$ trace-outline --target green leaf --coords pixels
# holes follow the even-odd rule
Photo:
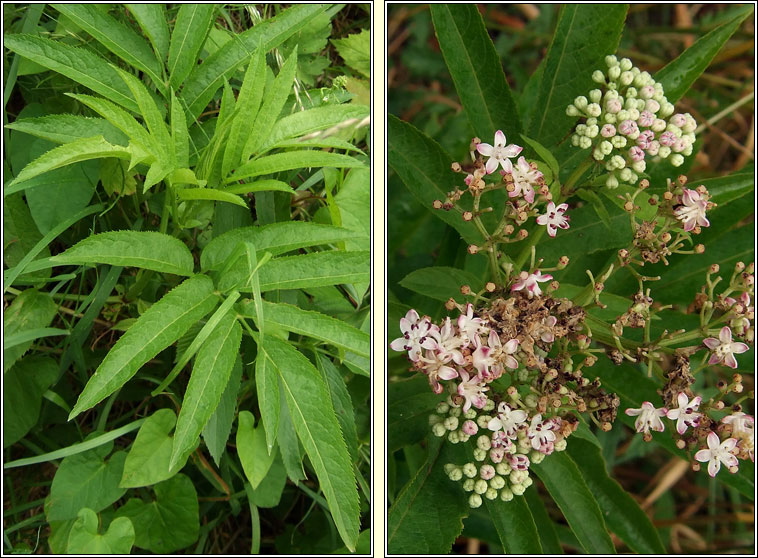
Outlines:
[[[106,532],[102,535],[98,533],[99,522],[98,517],[94,511],[88,508],[82,508],[76,521],[71,528],[67,546],[66,553],[82,555],[89,554],[129,554],[135,539],[135,533],[132,523],[128,518],[122,517],[115,519],[109,526]]]
[[[186,119],[186,115],[179,101],[172,91],[171,96],[171,135],[173,142],[173,154],[179,168],[185,168],[189,167],[189,136]]]
[[[183,467],[188,454],[180,464],[173,469],[168,469],[173,446],[173,437],[170,433],[174,429],[176,422],[176,415],[173,410],[164,408],[156,411],[144,421],[139,430],[126,458],[119,486],[126,488],[136,488],[155,484],[172,477]]]
[[[233,181],[290,170],[315,167],[354,168],[360,168],[367,167],[364,163],[350,156],[341,154],[310,150],[297,150],[269,155],[254,159],[240,166],[226,182],[228,183]]]
[[[59,73],[81,84],[126,108],[133,111],[138,111],[138,107],[116,69],[102,58],[86,49],[73,47],[61,42],[29,34],[7,34],[4,39],[4,43],[7,48],[34,62]]]
[[[369,107],[364,105],[350,104],[343,104],[339,105],[327,105],[293,113],[282,118],[276,122],[268,138],[262,145],[265,150],[292,138],[300,138],[307,135],[336,126],[341,125],[350,120],[361,120],[370,114]]]
[[[39,329],[27,330],[11,335],[5,336],[3,339],[3,351],[26,343],[40,338],[53,336],[70,335],[70,331],[58,328],[37,328]]]
[[[231,76],[244,61],[249,58],[250,54],[259,48],[266,52],[281,45],[285,40],[307,25],[314,18],[326,11],[328,5],[318,4],[303,4],[287,8],[274,17],[267,20],[236,36],[211,55],[192,71],[183,88],[181,95],[185,102],[190,118],[196,118],[206,107],[225,79]]]
[[[279,427],[281,403],[280,398],[278,377],[275,365],[270,359],[265,351],[259,349],[256,359],[255,378],[259,409],[266,436],[267,452],[271,453],[277,438]],[[259,343],[266,343],[266,338],[261,337]],[[250,308],[255,308],[251,303]]]
[[[278,506],[286,483],[287,475],[281,456],[275,451],[276,458],[265,477],[258,487],[252,489],[251,500],[254,505],[260,508],[272,508]]]
[[[218,299],[213,293],[213,283],[207,276],[197,275],[186,280],[161,298],[139,317],[135,323],[116,343],[104,359],[81,393],[74,408],[69,416],[69,420],[83,411],[92,407],[126,383],[143,365],[183,335],[189,327],[208,313],[216,306]]]
[[[448,478],[444,471],[444,464],[452,462],[462,462],[461,449],[444,443],[442,439],[433,436],[429,439],[427,460],[400,492],[389,510],[387,518],[387,546],[389,554],[442,554],[449,553],[455,540],[463,529],[462,519],[468,515],[470,509],[464,492]]]
[[[21,439],[35,426],[39,417],[43,394],[58,380],[58,362],[48,357],[32,355],[21,360],[11,367],[3,376],[3,405],[6,410],[3,420],[3,447],[7,448]]]
[[[270,179],[265,179],[249,183],[233,184],[223,189],[222,191],[230,194],[243,194],[267,191],[279,191],[292,194],[296,192],[286,183],[278,180]]]
[[[464,270],[442,266],[417,269],[400,280],[399,284],[408,289],[440,301],[445,302],[452,297],[458,302],[462,302],[466,299],[461,293],[461,285],[469,285],[472,292],[476,293],[483,289],[484,283],[482,278]]]
[[[274,256],[302,248],[313,246],[332,244],[349,239],[354,236],[353,232],[342,228],[310,222],[295,221],[269,224],[264,226],[239,227],[226,232],[208,243],[201,254],[200,261],[203,270],[219,270],[234,251],[240,242],[249,241],[253,243],[258,251],[268,251]]]
[[[122,159],[129,159],[132,151],[122,146],[112,145],[101,136],[96,136],[73,141],[51,149],[27,165],[4,190],[4,197],[14,192],[26,189],[28,185],[19,187],[17,185],[49,171],[68,165],[82,161],[108,157],[116,157]]]
[[[345,247],[348,251],[355,250],[370,250],[371,246],[371,169],[352,169],[347,174],[334,198],[335,203],[340,213],[341,226],[355,232],[356,237],[345,241]]]
[[[388,382],[387,387],[387,451],[391,453],[405,446],[419,443],[430,433],[429,416],[441,400],[441,396],[432,392],[426,377],[417,375],[406,380]]]
[[[37,244],[43,237],[34,222],[28,206],[21,193],[5,197],[3,207],[3,261],[8,268],[12,268],[18,265]],[[47,258],[51,254],[46,245],[35,259]],[[35,278],[44,279],[50,276],[50,271],[46,270],[34,276]]]
[[[169,154],[174,151],[170,148],[173,144],[172,139],[162,113],[149,91],[142,81],[130,73],[123,70],[119,69],[119,73],[136,100],[139,108],[139,112],[147,127],[151,135],[152,145],[157,152],[157,159],[170,159]]]
[[[322,135],[312,134],[318,136],[313,139],[292,139],[280,141],[270,146],[271,149],[308,148],[323,148],[349,151],[353,151],[363,155],[367,155],[364,151],[358,148],[354,145],[338,138],[326,137]],[[345,123],[347,127],[351,126],[354,122],[357,126],[357,122],[351,119]],[[361,105],[350,105],[353,106],[363,106]],[[268,145],[265,149],[269,149]]]
[[[247,209],[248,205],[246,201],[239,196],[224,190],[219,190],[211,188],[184,188],[176,190],[177,196],[180,200],[187,201],[195,201],[200,200],[217,201],[231,203]]]
[[[544,554],[562,554],[563,552],[559,539],[554,526],[554,522],[549,515],[541,496],[538,491],[533,489],[525,491],[524,495],[524,499],[527,503],[531,514],[536,524],[540,526],[539,530],[540,541],[542,548]]]
[[[165,61],[168,54],[170,37],[168,25],[166,20],[165,5],[154,3],[147,4],[125,4],[140,27],[145,35],[150,41],[161,62]]]
[[[570,527],[585,550],[592,554],[615,554],[615,548],[606,529],[602,513],[595,498],[585,482],[575,462],[564,452],[555,452],[539,464],[532,464],[532,468],[545,485],[548,491],[564,515]]]
[[[364,29],[357,33],[351,34],[342,39],[333,39],[330,41],[335,47],[338,53],[349,67],[355,70],[367,78],[371,78],[371,35],[369,30]]]
[[[294,256],[289,256],[274,258],[261,267],[259,271],[261,291],[272,290],[305,288],[341,284],[351,284],[370,280],[370,252],[352,252],[326,251]]]
[[[273,324],[281,329],[314,338],[366,357],[370,357],[370,335],[342,321],[318,312],[304,310],[296,306],[284,303],[276,303],[263,301],[263,310],[265,322]],[[237,309],[243,316],[256,317],[256,310],[252,300],[246,299],[238,304]]]
[[[540,159],[547,164],[549,168],[556,180],[559,175],[559,164],[552,152],[548,149],[538,142],[529,138],[523,134],[521,134],[521,138],[528,146],[532,148]]]
[[[108,461],[104,460],[114,446],[112,442],[92,450],[67,457],[61,461],[50,488],[50,496],[45,505],[46,517],[48,521],[57,521],[75,518],[79,510],[86,507],[96,511],[103,510],[122,497],[126,490],[119,486],[127,453],[120,451],[114,453]]]
[[[35,289],[26,289],[18,295],[10,306],[3,313],[3,338],[49,326],[56,314],[58,306],[47,294],[40,293]],[[3,371],[7,372],[16,361],[23,356],[34,342],[30,340],[24,343],[19,344],[7,350],[3,349]]]
[[[319,480],[319,485],[325,496],[333,519],[343,541],[349,549],[354,550],[359,530],[359,496],[350,458],[333,409],[328,391],[317,369],[304,356],[288,343],[269,335],[264,346],[259,345],[259,351],[264,351],[277,370],[295,430],[304,447]]]
[[[219,323],[197,354],[177,422],[174,437],[174,445],[169,466],[170,469],[177,464],[181,457],[194,447],[203,429],[220,402],[224,390],[228,382],[234,363],[239,351],[242,330],[234,315],[227,314]]]
[[[333,407],[350,456],[353,463],[358,461],[358,438],[352,401],[343,376],[327,356],[316,353],[318,369],[324,382],[328,389]]]
[[[242,366],[241,355],[237,354],[230,376],[218,405],[205,426],[202,433],[204,441],[216,464],[220,465],[222,456],[225,451],[227,441],[231,432],[232,424],[236,412],[237,400],[237,395],[239,391],[242,375]]]
[[[172,34],[168,55],[168,62],[167,66],[170,85],[175,89],[179,88],[196,65],[198,56],[213,22],[215,4],[209,3],[205,4],[182,4],[178,11]]]
[[[484,499],[488,512],[493,522],[503,547],[508,554],[522,554],[527,555],[544,554],[540,540],[539,533],[532,515],[525,499],[521,497],[515,497],[511,502],[504,502],[500,499],[492,500]]]
[[[453,158],[448,155],[439,144],[410,124],[399,119],[390,113],[387,118],[388,162],[415,198],[435,216],[454,228],[469,243],[478,244],[482,242],[482,238],[474,223],[463,221],[461,214],[455,211],[433,210],[433,201],[438,200],[444,201],[449,190],[463,181],[449,169]]]
[[[146,129],[133,117],[123,109],[110,101],[88,95],[68,93],[66,94],[87,106],[102,116],[108,122],[123,132],[131,141],[139,146],[146,154],[153,149],[154,141],[151,137]],[[154,159],[156,153],[152,153],[149,160],[144,156],[146,161]],[[137,155],[132,154],[133,158]]]
[[[576,191],[578,197],[591,204],[597,215],[608,230],[611,228],[611,221],[610,215],[599,195],[593,190],[586,188],[581,188]],[[602,193],[611,201],[623,209],[625,201],[617,198],[617,195],[623,193],[616,190],[612,192],[604,188]],[[641,211],[637,214],[640,220],[651,217],[641,215],[641,213],[650,211],[654,214],[657,208],[640,203]],[[640,197],[645,196],[643,193]],[[639,201],[644,203],[644,200]]]
[[[608,527],[633,551],[640,554],[665,554],[666,550],[657,531],[646,514],[639,505],[608,473],[599,447],[587,441],[572,437],[567,448],[568,453],[578,467],[587,485],[596,499],[605,518]]]
[[[545,66],[535,102],[536,109],[527,130],[530,137],[547,146],[555,145],[566,135],[577,119],[566,115],[566,108],[577,95],[585,94],[596,85],[591,79],[592,72],[603,67],[605,56],[615,52],[618,45],[628,8],[628,4],[564,4],[545,60]]]
[[[69,114],[56,114],[33,118],[21,118],[4,127],[60,144],[68,143],[74,140],[88,138],[101,135],[109,142],[115,144],[126,145],[127,141],[126,136],[108,121],[100,118]]]
[[[501,61],[489,36],[478,8],[473,4],[432,4],[430,8],[432,19],[441,50],[460,99],[475,135],[488,143],[497,130],[503,130],[506,136],[515,139],[522,127],[514,100],[504,74]]]
[[[106,264],[127,267],[135,267],[179,275],[188,276],[193,274],[194,261],[189,250],[183,242],[176,238],[163,233],[151,231],[111,231],[90,236],[79,242],[64,252],[52,257],[51,260],[58,265],[85,265]]]
[[[300,444],[289,412],[287,406],[287,402],[283,386],[277,381],[279,388],[280,400],[279,427],[277,435],[277,440],[284,465],[288,477],[295,483],[306,479],[306,475],[303,467],[303,459],[304,451]],[[275,369],[274,373],[278,375]]]
[[[265,428],[262,422],[256,429],[254,425],[255,419],[249,411],[240,411],[238,418],[238,427],[236,437],[237,452],[245,474],[253,489],[257,488],[266,476],[276,456],[275,452],[269,453],[267,446]]]
[[[745,5],[740,14],[733,19],[719,26],[702,37],[680,55],[655,74],[654,79],[662,85],[666,97],[669,102],[674,103],[683,97],[693,83],[705,70],[717,54],[743,22],[754,10],[754,5]]]
[[[57,3],[51,5],[88,33],[107,49],[127,63],[145,72],[160,90],[165,91],[165,86],[161,78],[161,66],[147,42],[131,28],[120,22],[92,4]]]
[[[157,554],[168,554],[189,546],[197,540],[199,533],[199,505],[196,491],[192,480],[184,474],[179,474],[154,486],[155,498],[148,501],[137,498],[130,498],[116,513],[116,518],[128,518],[133,523],[135,536],[134,545]]]
[[[222,176],[226,176],[242,162],[243,151],[250,128],[250,124],[255,122],[260,106],[266,81],[266,70],[265,53],[259,48],[251,57],[237,100],[237,113],[232,123],[223,158],[222,169]]]

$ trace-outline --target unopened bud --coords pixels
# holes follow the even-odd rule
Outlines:
[[[529,234],[527,230],[525,229],[520,229],[517,234],[518,237],[523,240],[523,239],[527,238],[528,234]]]
[[[694,248],[695,253],[699,254],[703,254],[705,251],[705,246],[702,244],[697,244]]]
[[[735,270],[737,273],[741,273],[745,268],[745,263],[740,261],[735,264]]]
[[[456,173],[461,172],[461,165],[457,162],[453,162],[451,165],[451,170]]]
[[[509,224],[504,227],[503,231],[506,236],[511,235],[514,231],[515,230],[513,226]]]
[[[710,273],[718,273],[720,270],[720,265],[715,263],[710,266]]]

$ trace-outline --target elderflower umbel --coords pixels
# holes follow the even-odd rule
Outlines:
[[[711,477],[715,477],[719,471],[722,463],[730,469],[733,473],[737,471],[738,461],[736,456],[732,452],[737,444],[736,438],[729,438],[721,442],[719,436],[714,432],[710,432],[707,437],[707,442],[708,448],[700,450],[695,454],[695,460],[702,462],[708,462],[708,472]]]
[[[502,130],[498,130],[495,134],[494,139],[494,146],[486,143],[479,143],[476,147],[477,151],[484,156],[489,157],[486,163],[485,167],[487,174],[493,173],[500,165],[504,171],[510,173],[513,169],[510,159],[519,155],[523,148],[514,144],[506,145],[506,138]]]
[[[619,61],[615,56],[606,56],[607,74],[599,70],[595,71],[591,78],[603,88],[590,91],[589,98],[580,95],[565,111],[569,116],[584,117],[585,121],[577,125],[571,143],[583,149],[593,149],[592,156],[598,162],[605,161],[605,168],[609,173],[605,184],[610,188],[616,188],[620,182],[635,184],[646,167],[646,159],[658,160],[668,158],[672,165],[681,166],[685,156],[691,155],[695,138],[696,122],[690,114],[674,114],[674,107],[665,97],[662,85],[656,82],[648,72],[639,71],[627,57]]]
[[[719,333],[719,339],[711,338],[707,338],[703,340],[704,345],[713,351],[708,363],[715,364],[722,362],[727,366],[734,369],[737,369],[737,362],[733,354],[740,354],[749,350],[749,346],[744,343],[732,341],[732,332],[728,326],[724,326]]]

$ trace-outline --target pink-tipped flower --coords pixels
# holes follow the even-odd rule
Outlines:
[[[653,131],[649,130],[644,130],[646,131],[641,132],[636,141],[637,145],[643,150],[647,150],[650,148],[651,144],[654,139],[655,135]]]
[[[629,149],[629,155],[633,162],[638,162],[644,160],[645,156],[645,153],[641,147],[637,146],[634,146]]]
[[[660,432],[664,430],[664,425],[660,417],[664,416],[668,413],[666,408],[655,409],[651,402],[645,401],[639,409],[629,408],[625,410],[625,415],[638,417],[635,421],[635,428],[638,433],[649,433],[650,429]]]
[[[478,375],[470,376],[466,369],[461,369],[459,373],[461,380],[457,388],[457,394],[464,398],[463,412],[468,411],[472,405],[480,410],[486,405],[487,397],[484,392],[489,391],[488,387],[484,386],[482,378]]]
[[[719,471],[722,463],[730,469],[730,472],[735,472],[738,465],[738,461],[736,457],[732,452],[735,448],[738,441],[734,438],[729,438],[721,442],[719,436],[714,432],[710,432],[707,437],[707,442],[708,448],[700,450],[695,454],[695,459],[700,462],[708,462],[708,473],[713,478]]]
[[[528,456],[523,454],[512,454],[507,456],[511,467],[513,470],[522,471],[528,470],[530,463]]]
[[[737,369],[737,362],[733,354],[740,354],[749,350],[749,346],[744,343],[732,341],[732,332],[728,326],[724,326],[719,333],[719,339],[711,338],[704,339],[703,344],[713,352],[709,360],[708,364],[716,364],[722,362],[727,366],[734,369]]]
[[[514,410],[509,407],[505,402],[501,402],[498,407],[498,415],[490,420],[487,426],[488,429],[498,433],[502,431],[506,437],[512,439],[516,437],[520,425],[525,423],[528,417],[525,411],[518,409]]]
[[[744,435],[748,435],[752,436],[754,432],[754,417],[750,416],[743,412],[736,412],[722,418],[721,422],[731,425],[733,436],[740,437]]]
[[[440,383],[441,380],[451,380],[458,377],[458,373],[455,368],[448,365],[450,358],[449,356],[444,356],[436,351],[426,351],[426,355],[419,358],[418,361],[422,366],[421,371],[428,376],[429,383],[433,391],[438,394],[442,393],[443,387]]]
[[[455,327],[452,323],[451,319],[447,317],[439,331],[433,331],[429,333],[435,340],[437,345],[436,350],[443,357],[448,357],[454,362],[459,365],[464,365],[465,360],[459,348],[463,344],[463,340],[458,336]]]
[[[664,146],[670,147],[673,145],[677,138],[675,134],[669,131],[667,131],[662,133],[659,139],[660,144]]]
[[[638,124],[641,126],[648,127],[652,126],[655,119],[655,115],[649,111],[643,110],[640,114],[638,120]]]
[[[558,228],[565,229],[569,228],[569,224],[570,218],[564,214],[568,207],[568,206],[565,202],[557,206],[551,200],[546,207],[546,214],[538,216],[536,220],[538,224],[547,226],[548,236],[555,237]]]
[[[702,396],[696,396],[690,401],[684,392],[680,392],[677,397],[678,408],[668,410],[666,415],[669,419],[677,421],[677,431],[681,436],[685,433],[688,427],[697,427],[702,413],[696,412],[702,400]]]
[[[553,453],[556,436],[553,431],[556,427],[556,423],[550,419],[543,421],[540,413],[533,417],[530,425],[527,431],[527,436],[531,441],[532,448],[547,455]]]
[[[472,420],[466,420],[463,424],[461,428],[464,434],[471,436],[476,434],[478,431],[478,427],[476,423]]]
[[[627,136],[632,135],[640,131],[636,122],[632,120],[625,120],[619,125],[618,129],[620,133]]]
[[[513,179],[514,190],[508,194],[510,198],[522,195],[526,201],[530,204],[534,202],[535,191],[533,185],[538,183],[543,178],[543,174],[527,162],[522,155],[518,160],[516,166],[512,166],[511,174]]]
[[[480,473],[480,477],[484,480],[489,480],[494,477],[496,473],[495,469],[492,465],[486,464],[481,466]]]
[[[526,290],[529,298],[533,298],[533,296],[540,296],[542,293],[538,283],[543,282],[550,281],[554,278],[548,274],[542,275],[540,271],[536,269],[535,273],[530,274],[525,271],[522,271],[517,282],[511,287],[511,291]]]
[[[491,444],[492,448],[501,450],[505,453],[512,453],[514,448],[513,447],[513,442],[503,430],[499,430],[492,433],[491,440]],[[514,439],[515,437],[515,431],[514,433]]]
[[[683,222],[685,231],[690,232],[697,226],[703,226],[707,227],[710,225],[709,221],[706,217],[706,211],[708,203],[697,191],[685,188],[680,200],[681,205],[674,210],[675,217]]]
[[[463,339],[463,347],[467,346],[476,337],[478,333],[486,333],[487,329],[482,318],[474,317],[473,310],[473,304],[468,303],[466,307],[466,313],[459,316],[457,323],[459,331]]]
[[[422,349],[434,349],[437,345],[432,333],[436,330],[437,326],[433,326],[427,317],[421,318],[415,310],[410,309],[404,317],[400,319],[400,329],[404,336],[392,341],[390,347],[396,351],[408,351],[408,358],[414,362],[418,361]]]
[[[523,148],[514,144],[506,145],[506,138],[503,131],[499,130],[495,133],[494,140],[494,146],[486,143],[479,143],[476,147],[477,151],[484,156],[489,157],[485,166],[487,174],[493,173],[500,164],[505,172],[511,172],[512,166],[510,159],[519,155]]]
[[[616,127],[611,124],[606,124],[601,128],[600,133],[600,135],[605,138],[609,138],[615,136],[616,134]]]

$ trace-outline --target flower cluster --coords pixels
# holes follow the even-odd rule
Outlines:
[[[624,412],[630,416],[636,416],[635,425],[636,431],[642,433],[645,440],[649,442],[652,438],[650,430],[661,432],[665,429],[662,417],[675,421],[676,430],[679,435],[678,447],[695,451],[694,458],[697,462],[708,462],[708,471],[711,477],[715,476],[723,463],[734,474],[738,469],[738,459],[750,458],[754,462],[754,418],[741,411],[736,411],[724,417],[718,422],[711,418],[701,407],[702,396],[689,397],[686,392],[679,392],[676,398],[676,407],[669,409],[665,407],[657,408],[646,400],[639,409],[629,408]],[[723,405],[708,405],[717,410]],[[694,430],[689,436],[685,436],[690,428]],[[734,385],[741,385],[737,378]],[[693,467],[700,468],[696,462]]]
[[[589,92],[589,98],[580,95],[566,110],[567,115],[585,118],[585,123],[578,124],[572,137],[572,144],[584,149],[592,149],[593,158],[597,161],[605,161],[605,169],[610,172],[605,182],[607,187],[614,188],[621,183],[635,184],[646,168],[648,160],[668,159],[673,166],[681,166],[685,156],[691,155],[695,138],[696,121],[690,114],[674,113],[674,107],[666,98],[661,84],[656,82],[648,72],[641,71],[627,58],[618,60],[616,56],[608,55],[605,60],[608,67],[607,74],[597,69],[592,76],[593,80],[603,87]]]
[[[555,299],[542,291],[539,284],[553,280],[550,275],[534,270],[523,272],[511,281],[510,288],[501,290],[506,296],[496,296],[478,308],[471,304],[460,305],[451,299],[445,307],[460,312],[456,318],[447,317],[439,325],[411,310],[399,322],[403,336],[390,343],[393,350],[406,352],[414,370],[425,373],[433,392],[448,395],[430,418],[433,433],[453,443],[475,442],[472,461],[463,465],[448,464],[445,469],[451,480],[462,481],[472,507],[480,506],[483,498],[508,500],[522,493],[531,484],[529,466],[566,447],[566,439],[579,425],[574,413],[592,411],[594,420],[608,429],[616,414],[618,397],[603,392],[598,381],[591,382],[582,376],[582,366],[592,366],[597,359],[588,352],[589,340],[583,333],[585,312],[566,299]],[[577,353],[587,355],[583,363],[575,364],[568,353],[550,358],[550,349],[557,340],[576,345]]]
[[[564,203],[555,206],[544,176],[535,162],[530,162],[523,156],[519,156],[524,147],[514,144],[507,144],[506,135],[499,129],[495,134],[493,144],[485,143],[478,138],[472,138],[470,152],[473,163],[473,168],[470,173],[455,161],[451,167],[454,172],[466,174],[464,180],[467,190],[456,189],[448,193],[445,201],[435,200],[432,207],[450,211],[467,191],[475,198],[475,209],[471,211],[463,211],[462,216],[465,221],[469,221],[494,208],[479,208],[479,196],[485,192],[503,188],[508,193],[509,201],[505,208],[503,224],[493,237],[505,241],[532,216],[536,216],[537,223],[546,227],[549,236],[554,237],[558,229],[569,229],[568,205]],[[516,234],[516,240],[522,240],[528,234],[526,229],[520,229]],[[538,205],[545,203],[545,213],[540,215]],[[477,252],[479,247],[474,247],[473,253]]]

